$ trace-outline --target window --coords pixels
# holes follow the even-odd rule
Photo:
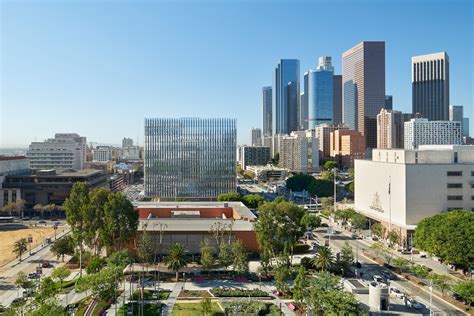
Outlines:
[[[463,198],[462,196],[454,195],[448,195],[447,200],[451,200],[450,201],[454,200],[459,201],[457,200],[462,200]]]
[[[471,188],[474,188],[474,183],[472,183],[471,186]]]
[[[474,171],[471,171],[471,176],[474,176]]]
[[[471,200],[474,200],[474,196],[471,196]]]
[[[463,187],[462,183],[448,183],[447,186],[447,188],[461,188]]]
[[[458,153],[456,152],[454,152],[454,163],[458,163]]]
[[[447,171],[447,176],[462,176],[462,171]]]

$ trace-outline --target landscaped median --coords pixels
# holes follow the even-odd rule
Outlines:
[[[216,289],[211,289],[210,292],[213,296],[218,297],[270,297],[270,295],[266,292],[259,289],[226,289],[214,288]]]

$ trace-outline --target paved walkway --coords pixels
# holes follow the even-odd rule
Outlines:
[[[170,295],[168,299],[163,301],[164,304],[163,309],[161,314],[165,316],[170,316],[174,306],[175,305],[178,298],[178,296],[184,284],[183,282],[178,282],[176,283],[175,283],[171,291]]]

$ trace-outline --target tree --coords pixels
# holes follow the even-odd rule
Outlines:
[[[334,185],[333,181],[327,180],[319,180],[315,179],[309,184],[308,189],[309,193],[314,196],[315,195],[319,197],[326,197],[333,196],[334,192]]]
[[[63,267],[59,267],[55,269],[54,269],[51,274],[51,278],[60,280],[60,284],[62,287],[63,280],[67,278],[71,273],[72,272],[68,269]]]
[[[35,212],[39,212],[41,214],[41,218],[45,218],[44,217],[45,206],[41,204],[37,204],[35,205],[34,205],[33,209]]]
[[[334,263],[334,258],[332,252],[330,248],[325,246],[323,246],[318,248],[318,251],[316,255],[313,259],[313,265],[317,268],[326,271],[330,269]]]
[[[66,215],[67,222],[71,228],[73,238],[76,244],[79,245],[80,258],[79,262],[80,268],[80,276],[82,276],[82,257],[84,237],[84,230],[86,223],[86,216],[89,206],[88,185],[84,182],[75,182],[68,197],[65,201],[64,204]]]
[[[153,242],[147,230],[147,226],[145,225],[144,225],[142,233],[137,246],[137,250],[138,256],[141,262],[147,264],[151,263],[154,259],[154,253]]]
[[[474,266],[474,247],[471,246],[474,244],[474,234],[472,234],[474,223],[474,212],[461,210],[442,213],[431,217],[426,218],[419,222],[414,234],[414,243],[416,247],[443,259],[448,263],[468,267]]]
[[[353,209],[349,208],[347,209],[337,210],[335,214],[335,218],[341,221],[342,226],[345,227],[346,227],[350,220],[354,215],[356,213]]]
[[[371,225],[371,230],[372,234],[376,236],[381,239],[384,239],[386,233],[386,229],[382,224],[378,223],[375,223]]]
[[[429,277],[433,282],[436,287],[440,290],[443,296],[445,295],[446,291],[450,289],[451,287],[451,281],[450,283],[451,278],[446,275],[440,275],[435,273],[431,273],[430,272]]]
[[[178,283],[179,277],[179,271],[183,268],[187,266],[188,260],[186,253],[187,251],[185,247],[181,244],[179,243],[175,243],[175,244],[171,246],[168,257],[165,257],[164,261],[167,265],[167,268],[173,271],[175,271],[176,275],[176,280]]]
[[[86,272],[89,274],[91,274],[99,272],[106,264],[105,260],[103,259],[99,256],[93,256],[88,263],[86,267]]]
[[[54,297],[57,293],[57,289],[54,282],[51,277],[44,277],[40,283],[39,291],[36,296],[36,298],[39,302],[43,302],[48,299]]]
[[[232,264],[235,270],[240,274],[245,273],[249,271],[248,260],[248,255],[247,251],[239,240],[237,240],[232,243],[231,247],[232,255]]]
[[[336,161],[326,161],[323,168],[326,170],[331,170],[335,168],[337,168],[338,164]]]
[[[34,287],[34,283],[32,281],[28,280],[27,276],[24,272],[20,271],[17,275],[17,277],[15,281],[15,285],[18,287],[25,289],[29,289]]]
[[[24,238],[22,238],[18,240],[14,243],[13,253],[14,252],[17,258],[19,258],[19,261],[23,260],[22,259],[22,254],[26,252],[28,248],[27,247],[28,243],[26,239]]]
[[[318,216],[307,213],[305,213],[302,218],[300,224],[300,225],[304,226],[307,230],[313,230],[320,226],[321,224],[321,218]]]
[[[411,272],[413,273],[420,278],[426,278],[429,274],[429,270],[423,265],[415,265],[411,267]]]
[[[60,305],[57,301],[57,300],[52,299],[48,299],[41,303],[39,309],[38,309],[31,314],[34,316],[67,316],[70,314],[69,313],[65,311],[64,307]]]
[[[206,316],[212,312],[212,303],[210,297],[207,296],[202,299],[200,305],[201,303],[201,309],[205,316]]]
[[[104,188],[96,188],[89,192],[88,197],[90,202],[84,213],[84,241],[93,251],[97,255],[104,246],[104,241],[101,237],[101,233],[107,225],[106,221],[107,217],[105,215],[105,206],[109,198],[111,191]]]
[[[107,266],[102,269],[97,273],[91,274],[86,276],[83,281],[76,285],[79,290],[83,290],[87,289],[92,291],[93,294],[98,295],[101,299],[105,300],[115,296],[117,290],[119,286],[119,282],[121,274],[120,268],[116,267]]]
[[[257,208],[265,202],[264,198],[262,196],[255,194],[248,194],[250,195],[245,195],[242,202],[248,207],[253,209]]]
[[[123,250],[115,252],[110,255],[107,260],[107,265],[110,266],[114,266],[123,269],[131,262],[133,258],[128,249],[123,249]]]
[[[294,282],[294,285],[292,290],[293,294],[293,298],[298,304],[302,304],[304,300],[305,296],[305,292],[309,284],[306,274],[306,270],[304,266],[300,266],[299,270]]]
[[[283,293],[285,293],[289,290],[288,281],[289,281],[291,276],[291,272],[290,268],[284,265],[280,265],[276,267],[274,279],[275,279],[275,285],[278,290]]]
[[[64,263],[64,256],[67,255],[74,255],[74,247],[75,249],[73,237],[69,236],[65,236],[55,241],[51,247],[51,249],[52,253],[56,255],[58,259],[62,256],[62,260]]]
[[[213,249],[208,239],[206,239],[201,242],[201,250],[200,248],[201,254],[201,264],[203,268],[209,271],[212,267],[213,266],[215,261],[213,253]]]
[[[350,179],[354,179],[354,168],[348,168],[347,171],[348,175]]]
[[[353,181],[350,182],[345,185],[346,190],[347,190],[352,193],[356,192],[355,191],[355,182]]]
[[[365,229],[367,226],[368,221],[366,217],[360,213],[354,212],[352,215],[350,220],[351,222],[352,227],[359,230]]]
[[[235,192],[231,192],[227,193],[223,193],[218,195],[217,200],[220,201],[240,201],[242,200],[242,196],[239,193]]]
[[[389,241],[391,247],[393,247],[395,245],[399,245],[401,242],[401,236],[399,232],[395,230],[392,230],[387,233],[387,238]]]
[[[354,257],[353,250],[350,244],[346,241],[341,249],[340,258],[341,267],[343,270],[344,275],[350,272],[350,268],[352,265],[354,261]]]
[[[394,267],[396,267],[398,270],[398,272],[402,272],[408,269],[408,265],[409,261],[407,259],[400,257],[396,257],[395,259],[394,257],[393,263],[392,263]]]
[[[467,281],[463,281],[459,282],[454,286],[453,291],[462,297],[467,301],[469,307],[471,307],[474,302],[474,282],[473,280],[469,280]]]
[[[297,174],[288,178],[286,181],[286,188],[293,191],[299,191],[308,190],[309,185],[316,179],[313,176],[305,174]]]
[[[225,242],[221,242],[219,246],[218,259],[220,265],[225,268],[229,267],[232,263],[233,259],[232,249],[230,245],[229,244]]]

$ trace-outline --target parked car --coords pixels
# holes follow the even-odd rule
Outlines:
[[[384,279],[379,275],[374,275],[373,278],[374,281],[380,283],[384,283]]]
[[[35,272],[30,273],[28,275],[28,279],[37,279],[41,276]]]
[[[390,289],[390,293],[396,297],[399,298],[403,299],[405,295],[401,291],[394,287],[393,287],[391,288]]]
[[[48,223],[44,220],[41,220],[37,222],[41,224],[45,224]]]
[[[427,258],[427,255],[426,254],[422,254],[421,253],[420,258]]]
[[[50,262],[46,261],[42,263],[42,268],[52,268],[53,266]]]
[[[407,306],[415,309],[422,309],[423,307],[423,305],[415,300],[410,298],[408,299],[407,300]]]
[[[35,296],[34,295],[34,293],[32,289],[25,289],[23,292],[23,296],[24,298],[29,297]]]
[[[385,271],[381,272],[382,277],[386,279],[385,280],[389,281],[394,280],[396,280],[396,276],[393,274],[389,272]]]
[[[322,223],[321,226],[322,227],[328,227],[330,226],[326,223]]]
[[[39,216],[36,216],[32,217],[32,220],[38,220],[41,218]]]

